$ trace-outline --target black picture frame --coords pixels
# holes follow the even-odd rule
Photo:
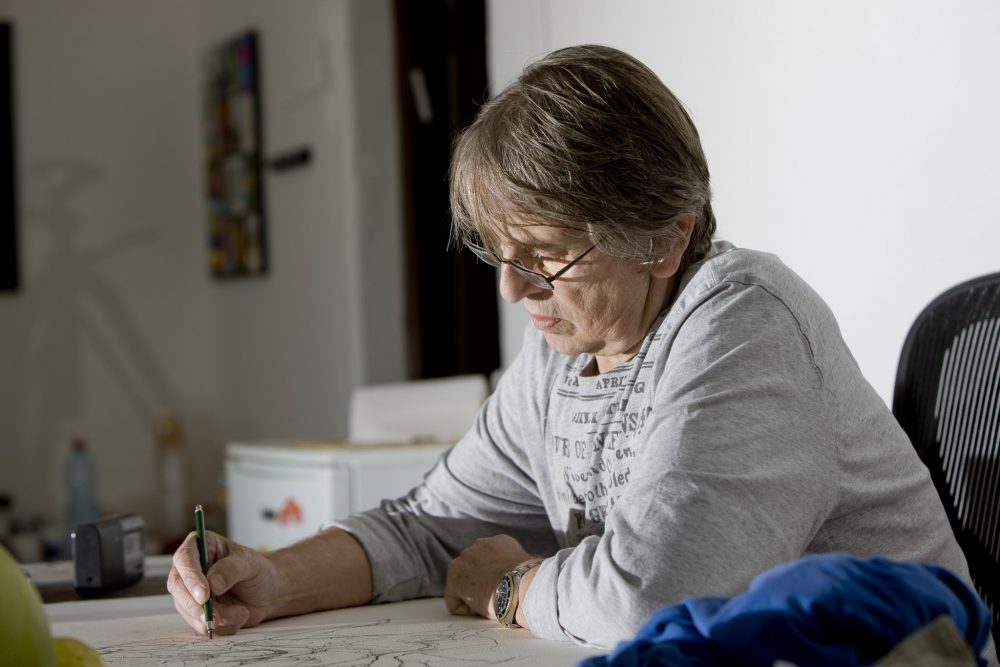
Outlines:
[[[16,192],[16,166],[14,120],[14,32],[12,24],[0,21],[0,291],[15,291],[19,289],[18,224]]]

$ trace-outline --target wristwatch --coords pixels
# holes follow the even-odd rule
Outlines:
[[[516,613],[519,606],[519,586],[522,576],[531,569],[541,563],[543,559],[531,559],[520,564],[500,577],[494,593],[493,602],[494,611],[499,622],[506,627],[519,627],[516,622]]]

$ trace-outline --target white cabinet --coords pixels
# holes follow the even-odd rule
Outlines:
[[[424,476],[451,445],[445,444],[386,445],[350,445],[342,443],[268,442],[264,443],[231,443],[226,448],[227,517],[229,537],[242,544],[261,550],[277,549],[314,534],[325,522],[377,506],[383,499],[399,497],[421,483]]]

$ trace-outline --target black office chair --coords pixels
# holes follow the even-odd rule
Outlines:
[[[959,542],[967,558],[977,590],[993,612],[993,634],[1000,645],[1000,272],[962,283],[939,296],[925,308],[911,328],[904,344],[897,372],[892,411],[930,471]]]

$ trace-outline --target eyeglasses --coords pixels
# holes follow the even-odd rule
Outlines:
[[[500,268],[503,264],[507,264],[524,276],[535,286],[543,289],[554,290],[553,281],[558,279],[597,246],[593,245],[568,263],[556,273],[550,276],[526,268],[516,260],[507,260],[486,249],[472,243],[467,242],[465,246],[480,259],[489,265]]]

